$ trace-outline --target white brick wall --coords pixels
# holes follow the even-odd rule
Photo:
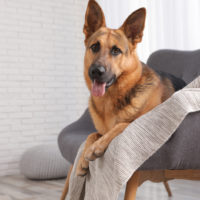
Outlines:
[[[83,78],[83,49],[84,51],[82,28],[87,0],[0,0],[0,176],[9,174],[18,173],[18,165],[20,157],[25,150],[37,144],[52,143],[56,142],[59,131],[68,124],[76,119],[80,116],[87,105],[88,93]]]

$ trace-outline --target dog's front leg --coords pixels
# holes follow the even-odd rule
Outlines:
[[[93,133],[89,135],[86,140],[85,144],[84,149],[78,162],[76,170],[76,174],[79,176],[85,176],[87,173],[89,165],[89,163],[86,159],[85,161],[84,155],[86,151],[89,147],[90,146],[102,136],[98,133]]]
[[[87,149],[84,156],[86,160],[91,161],[95,160],[98,157],[102,156],[107,148],[110,142],[117,136],[121,133],[122,133],[125,128],[130,124],[128,123],[120,123],[116,125],[109,131],[95,142]]]

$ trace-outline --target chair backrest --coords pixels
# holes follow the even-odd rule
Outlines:
[[[191,82],[193,80],[199,75],[200,75],[200,50],[193,51],[189,51],[169,50],[158,50],[150,55],[149,59],[148,59],[147,63],[151,68],[169,73],[170,73],[182,79],[187,83]]]

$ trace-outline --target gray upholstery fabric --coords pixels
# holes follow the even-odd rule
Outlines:
[[[54,179],[66,177],[71,164],[66,160],[63,158],[59,150],[58,146],[55,144],[53,145],[39,145],[32,148],[25,152],[21,158],[20,165],[20,170],[21,174],[30,179],[41,180]]]
[[[96,131],[89,113],[88,108],[84,113],[79,119],[62,130],[58,138],[58,143],[62,154],[64,158],[66,158],[69,162],[73,163],[78,149],[82,142],[86,139],[89,134]]]
[[[160,50],[155,52],[149,57],[149,58],[147,62],[148,65],[154,69],[170,73],[180,78],[181,78],[187,83],[191,82],[192,80],[200,74],[200,50],[192,51],[188,51],[168,50]]]
[[[171,139],[139,168],[143,170],[152,169],[200,169],[200,161],[199,157],[200,148],[198,145],[198,141],[200,141],[199,128],[200,130],[199,122],[200,118],[200,114],[198,111],[197,113],[193,113],[187,116],[181,125],[173,135]],[[194,51],[187,51],[165,50],[159,50],[151,55],[148,60],[147,64],[154,69],[167,72],[172,74],[182,79],[188,83],[197,77],[200,73],[200,50]],[[67,127],[62,131],[59,137],[58,142],[61,151],[64,157],[68,160],[73,163],[76,154],[79,146],[86,138],[88,134],[92,133],[95,129],[92,123],[88,110],[84,114],[78,121]]]

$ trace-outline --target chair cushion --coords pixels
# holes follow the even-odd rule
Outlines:
[[[54,179],[66,177],[71,164],[63,158],[58,148],[57,144],[53,145],[42,145],[36,146],[30,149],[24,153],[21,159],[20,166],[20,170],[21,174],[30,179],[44,180],[50,179]]]

